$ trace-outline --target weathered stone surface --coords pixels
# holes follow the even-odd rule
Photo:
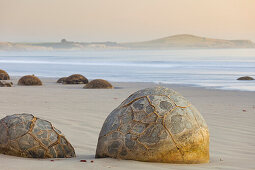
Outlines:
[[[84,86],[84,88],[89,89],[112,89],[113,87],[108,81],[101,79],[96,79],[89,82],[89,83]]]
[[[45,120],[37,118],[30,114],[13,114],[15,115],[7,116],[0,120],[0,153],[5,154],[22,157],[35,158],[66,158],[75,157],[75,152],[72,146],[63,135],[60,131],[53,127],[51,123]]]
[[[28,75],[21,77],[18,82],[18,85],[27,86],[41,86],[42,84],[41,80],[37,77],[34,75]]]
[[[97,158],[108,157],[123,159],[128,159],[142,161],[177,163],[204,163],[209,162],[209,133],[207,125],[205,121],[197,109],[186,99],[178,93],[173,90],[161,87],[155,87],[141,90],[136,92],[130,96],[115,109],[110,114],[106,119],[100,132],[97,146],[96,155]]]
[[[10,78],[7,72],[5,71],[0,69],[0,80],[10,80]]]

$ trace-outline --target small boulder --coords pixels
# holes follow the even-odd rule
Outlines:
[[[33,75],[28,75],[21,77],[18,82],[18,85],[29,86],[41,86],[42,84],[41,80],[37,77]]]
[[[80,74],[74,74],[70,76],[65,79],[64,84],[87,84],[88,83],[88,79],[82,75]]]
[[[245,77],[241,77],[236,80],[254,80],[254,78],[249,76],[243,76]]]
[[[61,79],[60,77],[57,81],[57,83],[64,83],[67,77],[62,77]]]
[[[89,89],[101,89],[99,88],[104,89],[111,89],[113,88],[112,84],[105,80],[101,79],[96,79],[89,82],[89,83],[84,86],[84,88]]]
[[[0,81],[0,87],[12,87],[13,85],[13,83],[12,82]]]
[[[10,80],[10,78],[7,72],[5,71],[0,69],[0,80]]]
[[[63,134],[57,129],[48,121],[35,117],[31,114],[27,114],[23,113],[24,114],[16,114],[8,116],[0,120],[0,153],[15,156],[30,158],[68,158],[75,157],[75,151],[71,144],[67,140]]]

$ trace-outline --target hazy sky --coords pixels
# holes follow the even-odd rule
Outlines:
[[[0,41],[36,42],[43,41],[58,41],[62,38],[74,41],[131,41],[148,40],[172,35],[185,33],[218,38],[231,39],[249,39],[255,41],[255,0],[0,0]]]

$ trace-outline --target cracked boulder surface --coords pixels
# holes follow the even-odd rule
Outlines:
[[[138,91],[131,95],[114,110],[110,114],[106,119],[99,135],[96,153],[96,158],[101,158],[108,157],[120,159],[154,162],[179,163],[205,163],[209,162],[209,133],[207,125],[205,121],[197,109],[186,99],[178,93],[173,90],[161,87],[156,87],[154,88],[149,88]]]
[[[75,153],[74,149],[61,132],[58,130],[48,121],[35,117],[31,114],[27,114],[23,113],[24,114],[16,114],[8,116],[0,120],[0,153],[10,155],[29,158],[68,158],[75,157]]]

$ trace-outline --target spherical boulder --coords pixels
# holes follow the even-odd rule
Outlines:
[[[179,163],[205,163],[209,162],[209,133],[207,125],[205,121],[197,109],[186,99],[178,93],[173,90],[161,87],[157,87],[153,88],[149,88],[137,91],[120,104],[116,109],[114,109],[106,119],[99,135],[96,153],[96,158],[110,157],[120,159],[136,160],[141,161],[156,162]]]
[[[29,86],[41,86],[42,84],[41,80],[37,77],[33,75],[28,75],[21,77],[18,82],[18,85]]]
[[[7,72],[5,71],[0,69],[0,80],[10,80],[10,78]]]
[[[60,77],[57,81],[57,83],[64,83],[67,77],[62,77],[61,79]]]
[[[58,130],[48,121],[35,117],[31,114],[14,114],[6,117],[0,120],[0,153],[10,155],[22,157],[33,158],[66,158],[75,157],[75,153],[74,149],[61,132]]]
[[[78,74],[74,74],[70,76],[65,79],[64,83],[67,84],[87,84],[88,83],[88,79],[82,75]]]
[[[89,89],[101,89],[99,88],[104,89],[111,89],[113,88],[112,84],[105,80],[101,79],[96,79],[89,82],[89,83],[84,86],[84,88]]]
[[[241,77],[236,80],[254,80],[254,78],[249,76],[243,76],[245,77]]]

